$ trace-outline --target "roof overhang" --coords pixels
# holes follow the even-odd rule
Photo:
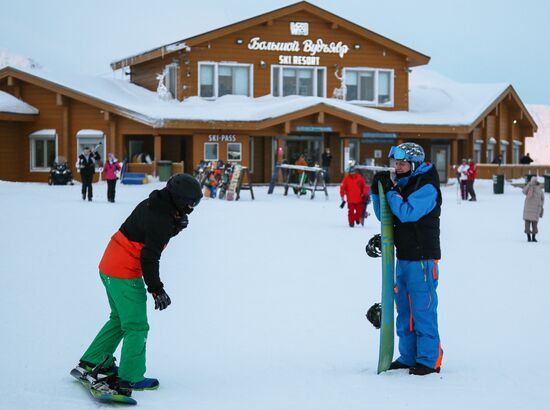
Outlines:
[[[0,112],[0,121],[24,122],[31,122],[35,121],[38,117],[38,114],[20,114],[12,113]]]

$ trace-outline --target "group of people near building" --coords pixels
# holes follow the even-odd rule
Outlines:
[[[82,185],[82,199],[85,200],[92,201],[93,197],[93,191],[92,184],[97,165],[101,162],[101,157],[97,149],[92,150],[88,147],[84,147],[76,162],[76,168],[80,173]],[[116,187],[116,183],[119,177],[121,169],[121,166],[118,160],[113,153],[109,153],[107,161],[103,165],[101,172],[103,172],[108,187],[107,192],[107,198],[108,202],[115,203]]]
[[[460,188],[460,194],[462,200],[476,201],[476,196],[474,188],[474,183],[477,177],[477,170],[475,162],[471,160],[462,159],[461,165],[456,170],[457,174],[457,178]]]

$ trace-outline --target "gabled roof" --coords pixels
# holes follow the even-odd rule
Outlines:
[[[176,51],[210,41],[220,37],[240,31],[244,29],[286,16],[301,11],[306,11],[317,16],[340,26],[360,36],[382,45],[394,51],[407,57],[410,66],[415,66],[427,64],[431,58],[425,55],[356,24],[325,10],[306,1],[301,1],[285,7],[284,7],[210,31],[131,56],[111,63],[112,70],[115,70],[161,57]]]
[[[211,102],[194,96],[182,102],[161,100],[156,93],[126,81],[109,78],[53,73],[43,70],[7,67],[0,70],[0,79],[11,76],[147,125],[154,128],[217,128],[224,127],[255,130],[321,111],[381,131],[407,132],[413,128],[431,132],[468,133],[505,98],[515,99],[535,131],[537,125],[510,84],[470,84],[458,83],[424,68],[415,68],[410,75],[409,111],[388,111],[355,105],[345,101],[329,98],[296,96],[280,97],[265,96],[257,98],[228,95]]]

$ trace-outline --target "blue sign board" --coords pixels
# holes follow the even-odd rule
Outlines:
[[[362,135],[363,138],[367,138],[368,139],[372,138],[381,139],[396,139],[397,137],[397,133],[374,132],[373,132],[364,132]]]
[[[325,132],[332,132],[332,127],[326,126],[297,126],[296,129],[297,132],[318,132],[320,133]]]

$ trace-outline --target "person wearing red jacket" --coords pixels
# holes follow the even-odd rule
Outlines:
[[[476,195],[474,189],[474,183],[477,177],[477,170],[476,165],[474,161],[470,160],[469,165],[469,167],[467,172],[466,191],[466,195],[470,195],[469,201],[476,201]]]
[[[345,176],[340,187],[340,195],[343,202],[345,197],[347,198],[348,208],[348,221],[350,227],[354,227],[354,224],[360,224],[362,220],[362,216],[366,205],[369,193],[369,188],[364,179],[357,168],[352,167],[348,175]]]

